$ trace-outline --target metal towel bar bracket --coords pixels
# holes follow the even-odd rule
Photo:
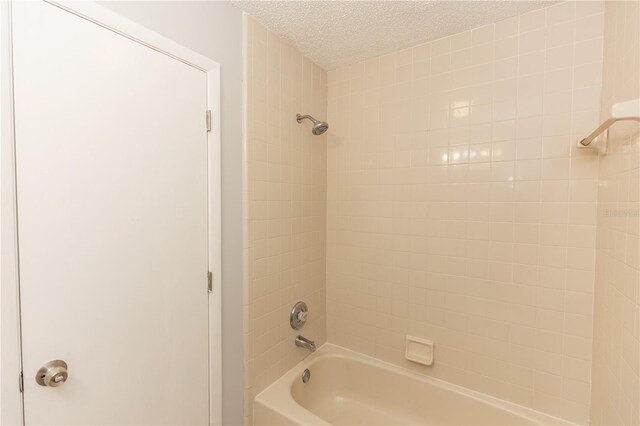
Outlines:
[[[626,121],[628,120],[640,122],[640,99],[617,103],[612,106],[610,117],[606,120],[586,137],[580,140],[578,143],[578,148],[590,147],[597,148],[598,138],[601,134],[608,130],[613,124],[619,121]]]

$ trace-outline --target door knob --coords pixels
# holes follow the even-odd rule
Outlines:
[[[56,387],[61,385],[66,382],[67,378],[68,378],[67,365],[63,360],[54,360],[48,362],[39,369],[36,375],[36,381],[39,385],[43,386]]]

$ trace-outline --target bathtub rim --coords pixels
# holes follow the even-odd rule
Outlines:
[[[436,378],[354,351],[332,343],[326,342],[315,351],[286,372],[257,395],[254,399],[253,411],[255,416],[255,405],[259,404],[296,424],[331,425],[327,421],[305,408],[296,401],[292,393],[292,387],[296,380],[301,380],[301,375],[305,368],[312,369],[314,364],[324,359],[349,359],[375,368],[379,368],[459,394],[496,408],[524,418],[538,425],[564,425],[575,426],[579,425],[567,420],[544,413],[531,408]]]

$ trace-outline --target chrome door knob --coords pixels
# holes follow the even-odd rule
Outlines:
[[[54,360],[48,362],[37,371],[36,378],[36,382],[42,386],[56,387],[65,383],[68,377],[67,364],[61,360]]]

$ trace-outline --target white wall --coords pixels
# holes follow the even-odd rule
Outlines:
[[[243,419],[242,269],[242,75],[242,12],[227,2],[200,2],[174,1],[122,2],[98,2],[103,6],[210,58],[221,64],[222,168],[222,257],[223,279],[222,299],[223,371],[223,421],[225,425],[241,424]],[[19,398],[17,391],[17,374],[19,366],[17,357],[6,357],[7,344],[18,339],[15,327],[7,327],[8,321],[2,321],[2,411],[1,424],[15,424],[20,421]],[[5,284],[16,281],[3,275],[3,301],[2,320],[15,318],[15,308],[8,302],[15,299],[14,288]],[[11,217],[3,216],[3,225],[10,223]],[[3,162],[9,157],[10,152],[2,152]],[[4,263],[12,260],[3,255],[3,274],[5,270]],[[11,194],[3,191],[3,199]],[[2,86],[6,88],[4,74]],[[3,232],[7,232],[8,227],[3,226]],[[3,62],[7,56],[3,50]]]

